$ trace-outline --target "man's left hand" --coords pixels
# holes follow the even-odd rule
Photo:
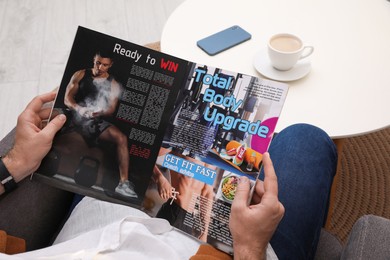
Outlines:
[[[51,108],[42,108],[45,103],[53,101],[56,95],[55,91],[35,97],[30,103],[29,103],[24,111],[19,115],[16,128],[15,143],[13,147],[3,158],[3,162],[15,180],[17,182],[21,180],[32,173],[37,170],[42,160],[52,147],[52,142],[55,135],[61,128],[66,121],[66,115],[61,114],[52,119],[44,128],[43,125],[43,121],[47,120],[51,112]]]

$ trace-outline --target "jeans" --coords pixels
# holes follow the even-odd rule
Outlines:
[[[285,214],[278,226],[270,242],[279,259],[313,259],[314,257],[322,226],[324,225],[328,207],[330,191],[337,164],[337,151],[333,142],[324,131],[316,127],[305,124],[298,124],[289,127],[277,134],[271,144],[269,151],[278,178],[279,194],[279,199],[285,208]],[[264,176],[263,170],[259,178],[263,180]]]

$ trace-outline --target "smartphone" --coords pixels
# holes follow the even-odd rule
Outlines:
[[[235,25],[197,41],[197,46],[204,50],[208,54],[212,56],[239,44],[248,40],[251,39],[251,34],[246,31],[239,26]]]

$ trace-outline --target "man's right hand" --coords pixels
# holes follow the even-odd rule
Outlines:
[[[278,188],[277,179],[269,153],[263,154],[263,165],[265,173],[265,177],[264,182],[257,181],[254,192],[251,205],[248,204],[250,193],[250,183],[248,177],[241,177],[238,184],[234,200],[232,206],[229,226],[233,237],[234,259],[265,259],[267,246],[272,236],[284,214],[285,209],[278,199]]]

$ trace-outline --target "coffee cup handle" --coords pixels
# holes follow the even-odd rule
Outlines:
[[[305,46],[303,49],[301,57],[298,59],[302,59],[307,57],[313,53],[314,49],[314,47],[312,46]]]

